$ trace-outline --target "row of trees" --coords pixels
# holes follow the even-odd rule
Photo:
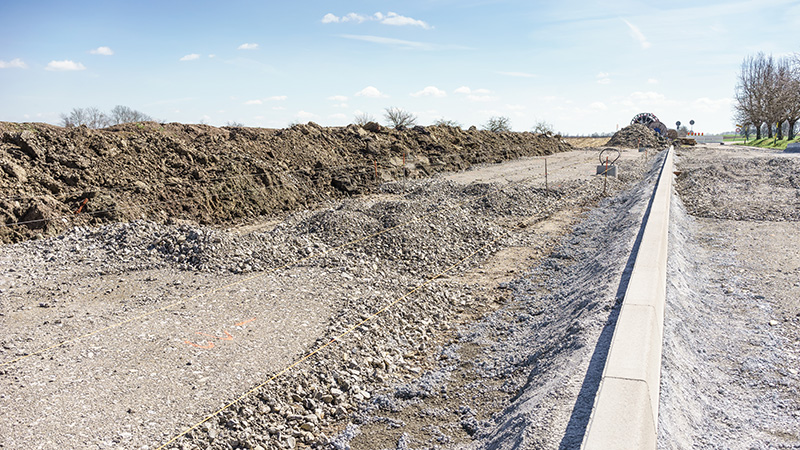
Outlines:
[[[68,114],[61,114],[61,125],[65,127],[75,127],[83,125],[95,129],[104,128],[108,126],[129,123],[149,121],[154,120],[150,116],[126,106],[117,105],[108,114],[95,107],[79,108],[75,108]]]
[[[119,124],[152,121],[152,117],[123,105],[117,105],[107,114],[95,107],[75,108],[68,114],[61,114],[61,126],[68,127],[85,126],[96,129]],[[394,128],[406,128],[415,126],[417,122],[417,117],[408,111],[395,107],[385,108],[384,116],[387,126]],[[510,118],[503,116],[492,117],[483,125],[483,129],[495,132],[506,132],[511,131],[511,123]],[[532,130],[538,133],[553,133],[552,125],[544,121],[538,121]],[[366,113],[362,113],[355,117],[354,123],[362,126],[375,121],[374,117]],[[435,121],[433,125],[441,125],[457,127],[461,127],[461,123],[443,118]],[[227,122],[226,127],[240,127],[244,125],[236,122]]]
[[[416,126],[417,118],[414,114],[400,108],[394,107],[390,107],[385,109],[384,117],[386,125],[393,128],[404,128]],[[512,130],[510,118],[503,116],[496,116],[491,118],[482,127],[486,130],[496,132],[507,132]],[[533,126],[533,131],[539,133],[554,133],[552,125],[544,121],[539,121]],[[363,126],[370,122],[376,122],[375,118],[371,115],[367,113],[362,113],[354,117],[354,123],[358,125]],[[456,127],[461,127],[461,124],[455,121],[442,118],[434,121],[433,125],[440,126],[440,125]]]
[[[742,63],[735,91],[735,119],[747,132],[754,127],[757,139],[761,139],[764,132],[772,139],[774,131],[776,139],[783,139],[785,129],[790,140],[795,137],[795,126],[800,119],[800,56],[775,58],[771,55],[759,54],[746,57]]]

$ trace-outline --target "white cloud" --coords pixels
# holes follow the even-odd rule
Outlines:
[[[341,95],[335,95],[327,98],[329,100],[337,102],[344,102],[348,100],[348,97]]]
[[[299,110],[295,115],[296,118],[303,119],[312,119],[317,117],[317,115],[313,113],[302,110]]]
[[[497,98],[489,95],[468,95],[467,98],[469,101],[476,102],[486,102],[491,101],[496,99]]]
[[[188,61],[195,60],[200,58],[200,55],[195,53],[191,54],[188,54],[180,58],[180,61]]]
[[[432,27],[424,21],[401,15],[393,12],[389,12],[385,14],[378,12],[369,17],[352,12],[348,14],[340,17],[330,13],[325,14],[321,20],[323,24],[334,23],[345,23],[347,22],[362,23],[366,21],[376,21],[384,25],[399,26],[417,26],[426,29],[431,29]]]
[[[476,89],[474,90],[466,86],[462,86],[453,91],[456,93],[463,94],[467,94],[486,95],[491,93],[491,91],[487,89],[482,88]]]
[[[468,100],[474,102],[486,102],[496,100],[496,97],[489,95],[491,92],[490,90],[482,88],[476,89],[472,89],[466,86],[462,86],[458,88],[453,92],[460,94],[466,94]]]
[[[427,86],[422,90],[411,94],[411,96],[416,97],[426,96],[439,97],[444,97],[447,95],[445,91],[441,90],[434,86]]]
[[[647,81],[648,84],[658,84],[659,82],[659,80],[654,78],[649,78]]]
[[[340,37],[385,45],[391,45],[410,49],[431,50],[436,48],[434,45],[422,42],[404,40],[392,38],[387,38],[378,36],[364,35],[340,35]]]
[[[379,22],[386,25],[401,26],[418,26],[425,29],[429,29],[432,27],[430,25],[423,21],[404,16],[399,15],[393,12],[388,12],[385,16],[377,12],[375,16]]]
[[[607,84],[611,83],[610,74],[606,72],[601,72],[596,75],[598,85],[599,84]]]
[[[652,91],[645,92],[637,91],[629,95],[630,100],[635,101],[661,102],[666,101],[666,95],[662,94]]]
[[[321,21],[324,23],[339,23],[352,22],[361,23],[369,19],[368,18],[359,14],[353,13],[352,12],[344,16],[339,17],[331,13],[326,14]]]
[[[602,102],[594,102],[589,105],[590,109],[598,111],[603,111],[608,110],[608,108],[606,104]]]
[[[91,54],[95,54],[99,55],[110,56],[114,54],[113,50],[109,47],[105,46],[101,46],[97,48],[89,51]]]
[[[214,54],[209,54],[208,57],[213,59],[214,58],[217,56]]]
[[[76,71],[85,70],[86,68],[82,63],[76,62],[69,60],[64,60],[62,61],[52,61],[47,64],[46,70],[55,71]]]
[[[322,18],[321,22],[326,24],[329,23],[336,23],[340,22],[340,18],[335,15],[331,13],[328,13]]]
[[[382,93],[376,88],[372,86],[368,86],[355,94],[357,96],[361,96],[371,98],[386,98],[389,96]]]
[[[642,49],[649,49],[652,45],[646,38],[643,33],[639,30],[640,29],[626,20],[624,18],[623,20],[629,28],[632,36],[636,41],[638,41]]]
[[[259,48],[259,44],[255,43],[243,43],[245,44],[241,44],[238,48],[240,50],[255,50]]]
[[[262,99],[259,99],[249,100],[244,103],[246,105],[260,105],[267,101],[282,101],[287,99],[287,96],[283,95],[279,96],[273,96]]]
[[[731,106],[735,101],[731,98],[712,99],[705,97],[696,99],[692,103],[692,111],[696,111],[702,113],[713,113],[729,111]]]
[[[500,72],[499,70],[498,74],[514,77],[532,78],[536,75],[528,73],[522,72]]]
[[[28,68],[27,64],[19,58],[16,58],[7,62],[3,60],[0,60],[0,69],[11,68],[17,68],[24,69]]]

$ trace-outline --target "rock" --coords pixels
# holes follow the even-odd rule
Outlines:
[[[24,168],[10,161],[5,161],[0,164],[2,168],[8,175],[16,178],[21,183],[27,182],[28,178],[27,173]]]
[[[371,121],[363,125],[362,128],[368,131],[373,132],[378,132],[381,130],[381,126],[378,123]]]
[[[21,217],[20,222],[24,222],[25,226],[31,229],[46,229],[50,219],[57,217],[58,203],[53,197],[45,196],[34,200],[32,205],[26,210],[25,214]]]
[[[775,326],[779,325],[779,321],[772,319],[774,320],[770,320],[769,323],[770,326]]]
[[[11,142],[19,146],[22,151],[32,159],[36,160],[44,158],[44,150],[37,144],[35,139],[36,135],[30,130],[26,130],[19,133],[12,134],[4,133],[4,140]]]

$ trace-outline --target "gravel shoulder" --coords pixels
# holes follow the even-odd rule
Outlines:
[[[670,241],[669,279],[663,356],[659,434],[659,448],[800,448],[800,301],[800,224],[798,214],[800,159],[768,150],[702,146],[682,150],[677,161],[679,196],[674,196]]]

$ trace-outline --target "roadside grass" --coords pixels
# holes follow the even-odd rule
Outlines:
[[[800,137],[792,140],[783,139],[781,140],[777,140],[774,138],[763,138],[759,140],[751,140],[745,141],[731,142],[735,145],[744,145],[756,147],[778,149],[786,149],[787,144],[800,142]]]

